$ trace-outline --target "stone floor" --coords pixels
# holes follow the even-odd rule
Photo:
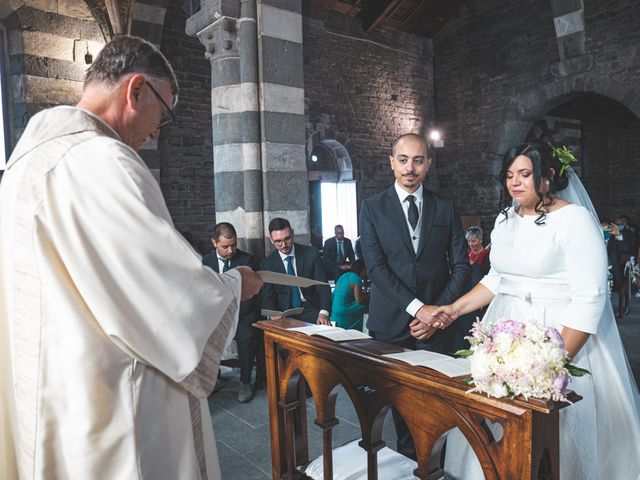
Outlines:
[[[266,390],[258,391],[251,403],[241,404],[236,401],[236,395],[239,379],[239,370],[223,367],[223,377],[227,382],[221,390],[210,397],[209,401],[219,453],[223,480],[252,480],[271,478],[271,458]],[[617,322],[636,381],[640,384],[640,298],[632,300],[630,314]],[[359,429],[355,412],[343,391],[338,397],[336,413],[340,423],[334,430],[334,447],[342,445],[351,440],[359,438]],[[320,429],[313,424],[315,413],[311,398],[307,403],[307,410],[310,451],[310,458],[315,458],[321,454],[322,437]],[[389,447],[395,446],[395,437],[390,415],[385,420],[383,437]]]

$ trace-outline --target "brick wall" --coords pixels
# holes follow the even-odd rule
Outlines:
[[[438,123],[444,129],[446,146],[440,153],[438,161],[438,178],[440,189],[456,199],[462,214],[482,215],[485,228],[491,226],[495,216],[499,190],[493,179],[498,170],[498,157],[509,145],[522,141],[537,119],[563,103],[589,93],[603,95],[634,111],[640,113],[640,84],[637,76],[640,60],[635,54],[640,45],[640,35],[636,20],[640,14],[640,2],[584,0],[584,11],[587,54],[592,55],[593,63],[590,71],[567,77],[553,77],[550,66],[559,60],[550,3],[531,0],[470,0],[433,40],[434,58],[435,112]],[[604,215],[623,209],[636,221],[640,220],[637,189],[634,184],[640,156],[634,140],[638,135],[637,117],[630,122],[619,117],[612,118],[607,110],[595,108],[583,123],[582,139],[590,162],[584,181]]]
[[[391,142],[399,135],[409,132],[421,133],[433,119],[432,48],[430,40],[384,28],[366,35],[357,19],[312,6],[307,0],[303,4],[303,33],[306,130],[307,137],[313,140],[336,139],[346,147],[352,159],[354,176],[358,183],[358,202],[390,186],[393,178],[388,159]]]
[[[144,152],[150,167],[160,169],[161,187],[177,229],[181,231],[190,231],[198,243],[206,246],[215,224],[213,177],[213,157],[211,115],[211,67],[204,55],[204,48],[197,38],[187,36],[184,31],[187,16],[181,9],[182,2],[168,2],[161,46],[162,50],[174,67],[180,87],[179,102],[175,112],[179,121],[163,130],[159,139],[157,152]]]

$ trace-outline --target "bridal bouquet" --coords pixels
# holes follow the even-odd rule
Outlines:
[[[471,346],[469,350],[458,351],[457,355],[470,356],[471,366],[471,379],[476,386],[470,392],[482,392],[495,398],[506,397],[512,398],[521,395],[526,399],[534,397],[556,401],[568,401],[564,393],[569,382],[570,376],[581,376],[590,372],[572,365],[569,361],[562,337],[556,328],[540,326],[534,323],[512,320],[503,320],[491,325],[482,325],[479,321],[474,324],[469,339]]]

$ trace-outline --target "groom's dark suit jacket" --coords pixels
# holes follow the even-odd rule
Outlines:
[[[295,243],[295,260],[297,276],[326,282],[326,277],[318,254],[314,247],[302,245]],[[329,285],[323,285],[300,289],[306,301],[304,320],[315,321],[320,310],[331,311],[331,293]],[[281,311],[291,308],[291,290],[289,286],[275,285],[265,283],[261,291],[262,303],[262,308]],[[271,254],[264,259],[261,264],[261,269],[281,273],[287,273],[278,251],[274,250]]]
[[[406,337],[412,317],[405,310],[416,297],[427,305],[441,305],[450,304],[464,293],[470,273],[466,242],[459,218],[451,201],[440,197],[423,188],[422,225],[417,253],[413,251],[405,214],[395,189],[393,185],[390,188],[364,201],[361,208],[360,222],[361,242],[366,265],[372,285],[367,328],[387,338]],[[443,332],[438,330],[430,339],[437,339]]]

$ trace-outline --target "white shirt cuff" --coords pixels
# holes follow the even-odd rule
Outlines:
[[[328,311],[324,310],[320,310],[319,313],[319,315],[325,315],[328,319],[330,316],[330,315]]]
[[[418,311],[424,304],[423,302],[416,298],[407,306],[406,311],[410,315],[415,318]]]

